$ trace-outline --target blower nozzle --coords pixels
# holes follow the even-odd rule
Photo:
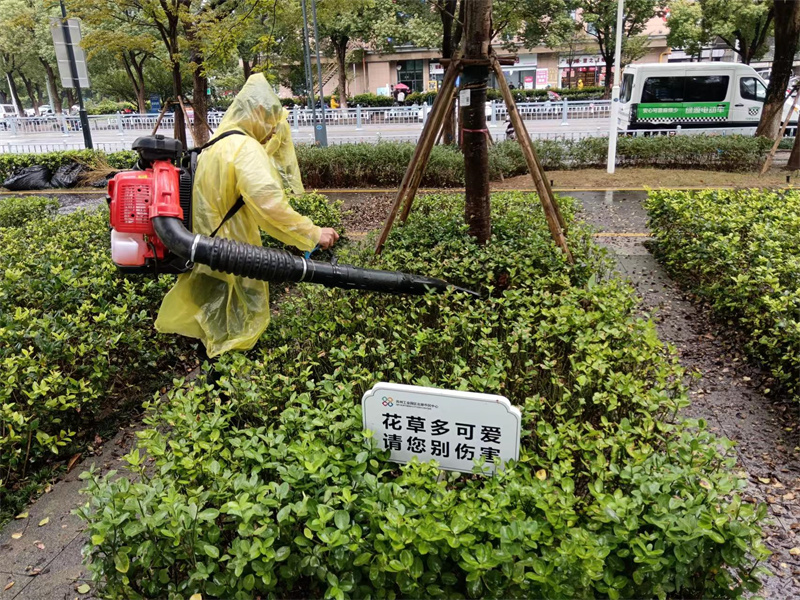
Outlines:
[[[271,282],[308,282],[336,288],[403,294],[420,295],[432,290],[442,292],[449,288],[480,298],[479,292],[452,285],[440,279],[392,271],[375,270],[311,260],[293,255],[287,251],[261,247],[232,240],[190,233],[177,217],[154,217],[153,226],[157,236],[169,250],[191,263],[205,264],[211,269],[239,276]]]

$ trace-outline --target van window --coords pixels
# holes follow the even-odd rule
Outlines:
[[[740,90],[740,94],[743,99],[764,102],[766,98],[766,89],[761,81],[754,77],[742,77],[739,82]]]
[[[15,109],[13,105],[0,105],[0,113],[12,114],[16,113]]]
[[[725,100],[727,96],[729,77],[716,75],[717,76],[698,76],[686,78],[685,102],[721,102]]]
[[[620,95],[620,102],[625,103],[630,102],[634,80],[634,74],[628,73],[623,75],[623,78]]]
[[[645,80],[642,91],[641,102],[646,103],[679,102],[684,102],[684,88],[685,86],[684,77],[650,77]]]
[[[652,77],[646,79],[643,87],[641,103],[680,102],[719,102],[724,101],[727,95],[729,76],[713,75],[709,76],[675,77]]]

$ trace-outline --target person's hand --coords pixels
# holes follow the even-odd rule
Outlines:
[[[329,248],[333,246],[339,239],[339,234],[332,228],[322,228],[319,241],[319,247],[324,250]]]

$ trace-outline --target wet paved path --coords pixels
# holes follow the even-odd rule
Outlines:
[[[707,419],[711,431],[735,441],[739,467],[748,480],[745,500],[767,502],[772,523],[766,529],[768,546],[773,553],[768,565],[775,575],[766,579],[762,595],[766,598],[779,600],[800,597],[800,556],[790,555],[789,550],[800,545],[800,443],[797,405],[764,394],[769,374],[749,364],[733,337],[718,323],[713,322],[705,310],[693,304],[670,278],[645,245],[649,241],[646,212],[642,206],[645,192],[585,192],[570,194],[583,202],[582,217],[597,230],[596,240],[614,254],[620,273],[631,281],[642,299],[643,310],[654,318],[661,340],[675,346],[684,368],[701,374],[700,381],[692,385],[691,395],[692,405],[683,412],[688,417]]]

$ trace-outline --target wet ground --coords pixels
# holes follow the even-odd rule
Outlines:
[[[769,374],[751,365],[741,352],[735,333],[709,318],[709,312],[693,302],[669,277],[650,252],[646,213],[642,206],[645,192],[580,192],[572,195],[582,201],[583,208],[581,216],[598,231],[597,241],[614,253],[620,273],[630,280],[641,297],[643,310],[653,316],[661,339],[674,346],[684,367],[701,375],[701,379],[691,387],[692,405],[685,412],[686,416],[705,419],[713,431],[736,442],[738,467],[748,483],[744,496],[747,501],[767,502],[771,522],[766,528],[766,544],[773,553],[768,565],[775,575],[765,579],[763,597],[777,599],[800,598],[800,559],[788,551],[800,545],[800,440],[798,434],[798,406],[768,393]]]
[[[581,216],[597,230],[596,240],[614,254],[621,274],[631,280],[642,300],[642,310],[655,319],[661,339],[674,346],[685,368],[702,376],[691,389],[692,406],[685,411],[686,416],[706,419],[713,431],[735,441],[739,472],[748,480],[745,499],[768,504],[771,521],[766,528],[768,546],[774,553],[768,564],[774,575],[765,580],[764,598],[800,598],[800,556],[789,552],[800,545],[800,436],[797,405],[767,393],[769,374],[752,366],[741,353],[734,333],[709,318],[709,312],[694,302],[670,279],[648,249],[649,236],[646,214],[642,206],[645,192],[575,192],[570,194],[583,202]],[[106,450],[78,465],[69,475],[29,508],[30,517],[10,522],[0,534],[0,600],[15,599],[88,597],[75,593],[86,573],[81,564],[80,549],[84,541],[77,518],[69,512],[85,500],[76,493],[81,486],[76,477],[93,462],[103,469],[119,466],[119,457],[129,448],[133,438],[127,429],[105,444]],[[346,230],[356,239],[381,226],[394,198],[392,194],[369,192],[328,194],[344,202]],[[62,194],[62,213],[104,203],[103,194]],[[51,517],[47,525],[37,525],[44,517]],[[12,580],[15,585],[3,590]],[[12,537],[22,531],[21,539]]]

